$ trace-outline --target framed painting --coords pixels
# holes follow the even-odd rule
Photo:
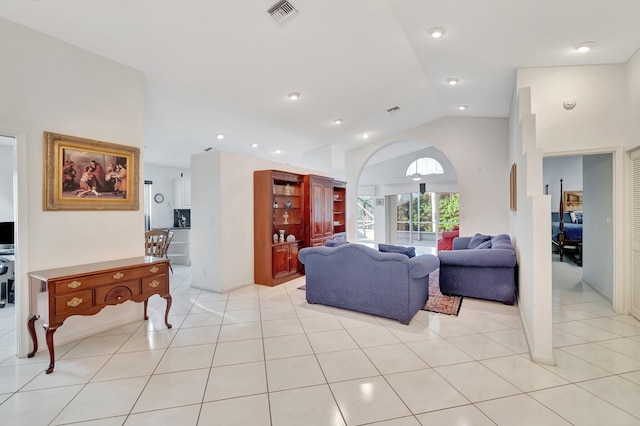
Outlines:
[[[511,167],[510,174],[510,211],[517,211],[517,168],[516,163],[513,163]]]
[[[44,132],[44,193],[43,206],[44,210],[139,210],[139,148],[48,132]]]
[[[563,200],[564,206],[563,210],[566,212],[577,211],[583,211],[583,191],[563,191]]]

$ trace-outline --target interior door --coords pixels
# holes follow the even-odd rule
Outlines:
[[[632,165],[632,210],[631,231],[632,258],[631,279],[632,285],[631,312],[634,317],[640,320],[640,150],[632,153],[631,157]]]

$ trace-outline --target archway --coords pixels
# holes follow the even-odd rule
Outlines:
[[[381,243],[416,246],[416,250],[423,253],[435,253],[436,242],[441,232],[459,224],[458,183],[457,173],[451,162],[442,151],[420,140],[402,140],[388,143],[380,147],[369,156],[360,170],[357,189],[357,219],[355,240],[360,243],[372,246]],[[412,174],[407,169],[415,166],[416,161],[419,166]]]

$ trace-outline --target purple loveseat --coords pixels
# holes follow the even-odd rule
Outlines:
[[[437,269],[439,265],[438,257],[431,255],[424,255],[411,258],[399,253],[383,253],[363,245],[346,243],[335,247],[312,247],[304,248],[299,251],[298,258],[305,266],[306,282],[306,298],[309,303],[317,303],[367,313],[397,320],[404,324],[408,324],[416,313],[424,306],[428,298],[428,288],[429,274]]]
[[[482,244],[477,244],[477,235],[473,237],[461,237],[453,239],[453,251],[442,251],[437,254],[440,260],[440,270],[439,274],[440,291],[444,294],[450,294],[498,301],[511,305],[515,302],[517,288],[516,281],[517,275],[516,270],[517,262],[515,250],[508,235],[502,234],[490,237]]]

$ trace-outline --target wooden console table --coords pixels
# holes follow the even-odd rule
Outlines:
[[[148,320],[147,307],[149,297],[157,293],[166,300],[165,323],[168,328],[173,327],[168,322],[168,316],[172,301],[169,291],[169,260],[147,256],[32,272],[28,273],[30,289],[30,310],[28,326],[33,343],[33,351],[28,354],[29,359],[34,356],[38,347],[34,322],[42,316],[45,322],[46,340],[50,357],[50,364],[45,373],[49,374],[53,371],[55,361],[53,335],[68,317],[75,315],[94,315],[108,305],[114,305],[127,301],[144,302],[144,319]]]

